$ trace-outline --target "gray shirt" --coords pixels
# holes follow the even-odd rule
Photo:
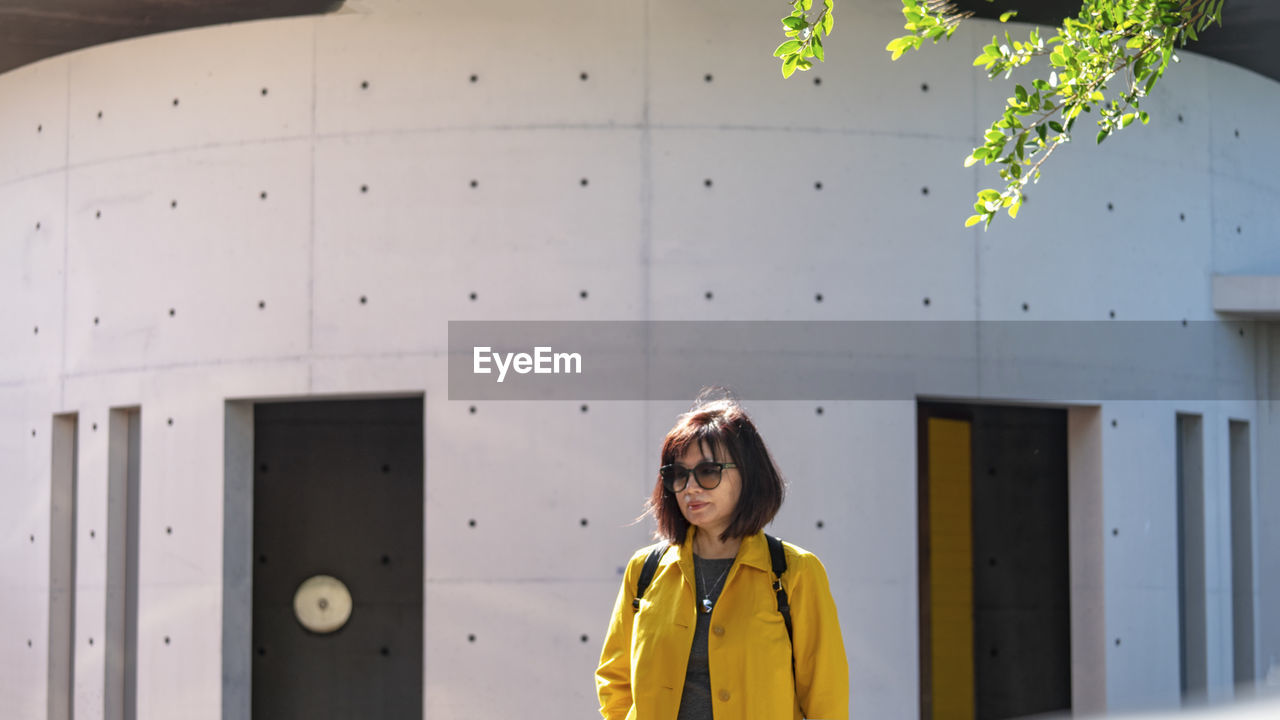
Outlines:
[[[694,558],[697,608],[695,630],[677,720],[713,720],[711,685],[708,662],[708,638],[711,614],[702,611],[703,597],[709,597],[713,604],[718,598],[726,582],[729,569],[734,562],[734,558],[718,559],[703,559],[695,554]]]

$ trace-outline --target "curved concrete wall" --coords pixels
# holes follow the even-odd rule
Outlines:
[[[1211,275],[1279,273],[1278,85],[1241,69],[1186,54],[1151,99],[1152,126],[1119,134],[1100,151],[1083,141],[1058,153],[1018,222],[999,221],[988,234],[960,227],[983,177],[960,164],[1008,91],[969,69],[993,26],[971,21],[951,42],[891,63],[881,49],[901,25],[894,3],[844,0],[825,66],[783,82],[771,57],[779,8],[770,3],[560,2],[551,7],[503,0],[462,9],[446,3],[369,3],[353,13],[204,29],[137,39],[52,59],[0,76],[0,489],[0,704],[21,717],[43,717],[47,691],[51,418],[62,412],[79,416],[75,717],[102,715],[102,635],[106,550],[87,535],[105,519],[108,409],[141,407],[138,717],[237,718],[245,690],[222,684],[224,425],[228,400],[425,394],[427,523],[425,709],[429,717],[558,717],[595,708],[591,676],[622,561],[648,530],[625,525],[638,513],[660,437],[682,406],[666,403],[490,403],[475,411],[446,397],[446,321],[482,319],[951,320],[1212,320]],[[913,717],[917,703],[915,403],[765,404],[754,410],[794,489],[775,529],[826,559],[840,606],[857,717]],[[1220,537],[1228,417],[1252,421],[1256,439],[1271,436],[1265,383],[1253,402],[1103,403],[1077,416],[1076,448],[1093,437],[1103,486],[1092,516],[1098,526],[1132,528],[1122,536],[1080,541],[1105,559],[1080,656],[1100,661],[1076,676],[1078,709],[1178,703],[1176,531],[1171,523],[1175,412],[1204,415],[1211,537]],[[1210,547],[1212,640],[1210,677],[1215,697],[1230,696],[1230,586],[1219,541]],[[1222,348],[1225,372],[1251,379],[1273,363],[1251,327],[1243,349]],[[1260,618],[1259,662],[1280,655],[1280,634]],[[1277,542],[1259,522],[1259,564],[1274,566]],[[522,595],[519,606],[474,602],[495,589]],[[479,481],[518,473],[530,479],[501,490]],[[1254,474],[1273,477],[1277,461],[1260,450]],[[1276,501],[1259,489],[1259,512],[1277,520]],[[466,642],[475,627],[492,642]]]

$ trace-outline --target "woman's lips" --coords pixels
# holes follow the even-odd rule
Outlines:
[[[687,507],[689,511],[695,511],[704,507],[709,503],[703,502],[690,502]]]

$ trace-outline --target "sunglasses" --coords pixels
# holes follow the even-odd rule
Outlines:
[[[691,469],[677,464],[662,466],[659,470],[659,474],[664,487],[668,491],[674,493],[684,491],[692,474],[700,488],[711,490],[717,487],[721,482],[723,469],[738,467],[733,463],[703,461]]]

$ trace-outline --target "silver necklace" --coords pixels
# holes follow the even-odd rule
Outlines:
[[[724,570],[716,580],[713,586],[708,586],[705,580],[705,575],[702,571],[702,567],[699,568],[699,575],[703,582],[704,596],[702,600],[702,611],[707,614],[711,613],[713,608],[713,602],[710,598],[715,589],[724,578],[733,563],[730,563]]]

